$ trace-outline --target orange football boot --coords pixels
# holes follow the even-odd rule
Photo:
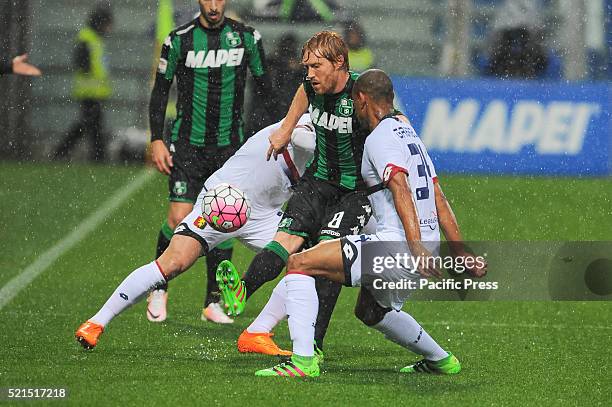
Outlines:
[[[257,353],[276,356],[291,356],[293,352],[289,351],[283,350],[272,340],[273,333],[250,333],[244,330],[238,339],[238,343],[237,344],[239,352],[244,353]]]
[[[85,321],[77,330],[75,334],[76,339],[84,348],[88,350],[92,349],[96,346],[99,336],[103,333],[104,329],[103,326],[90,321]]]

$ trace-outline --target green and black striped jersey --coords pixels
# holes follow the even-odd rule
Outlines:
[[[244,142],[243,123],[243,105],[247,67],[256,80],[265,77],[265,58],[260,33],[253,28],[226,17],[221,27],[214,29],[205,28],[198,18],[172,31],[163,44],[158,71],[168,81],[177,80],[178,97],[177,104],[177,117],[172,130],[172,142],[183,140],[197,146],[238,147]]]
[[[351,95],[353,85],[359,74],[349,71],[350,76],[344,89],[336,94],[319,95],[315,93],[309,81],[304,81],[304,88],[308,97],[312,122],[316,131],[316,146],[313,161],[307,172],[317,178],[352,191],[363,187],[363,181],[360,170],[365,140],[369,132],[357,119]]]

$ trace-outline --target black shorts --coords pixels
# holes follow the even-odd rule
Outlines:
[[[182,202],[195,203],[196,199],[204,184],[205,180],[217,170],[235,153],[236,149],[232,147],[221,148],[199,147],[182,142],[183,143],[173,143],[170,148],[173,164],[169,178],[169,200],[175,202]]]
[[[283,217],[279,225],[278,230],[310,240],[315,244],[319,241],[338,238],[347,235],[358,234],[367,223],[371,215],[371,207],[365,191],[353,191],[349,192],[323,181],[317,179],[310,175],[305,175],[295,187],[293,195],[289,200]]]

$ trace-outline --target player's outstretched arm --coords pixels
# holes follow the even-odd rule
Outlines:
[[[389,180],[387,186],[392,194],[395,207],[404,228],[407,242],[413,256],[418,256],[422,259],[428,259],[432,254],[422,245],[421,240],[420,226],[415,203],[409,185],[407,176],[402,172],[396,172]],[[427,262],[419,267],[419,273],[425,277],[442,277],[441,273],[433,267],[428,267]]]
[[[27,54],[23,54],[12,59],[12,72],[15,74],[27,76],[39,76],[42,74],[39,68],[27,62],[27,58],[28,58]]]
[[[278,154],[281,153],[290,141],[292,133],[300,118],[308,109],[308,99],[305,91],[303,85],[300,85],[294,97],[290,107],[280,127],[269,136],[270,146],[267,152],[267,159],[268,161],[273,154],[275,159],[277,159]]]
[[[464,245],[462,235],[455,215],[438,182],[437,181],[434,185],[435,200],[438,217],[438,221],[441,229],[447,241],[452,252],[455,257],[473,257],[473,255],[467,252]],[[483,267],[471,269],[469,270],[471,275],[475,277],[482,277],[487,273],[486,263]]]

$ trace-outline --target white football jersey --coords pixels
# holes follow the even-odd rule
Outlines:
[[[366,139],[361,170],[362,176],[368,187],[374,186],[382,183],[386,185],[394,174],[400,171],[407,173],[409,184],[416,207],[419,220],[422,241],[439,241],[440,237],[435,203],[434,184],[437,180],[435,169],[423,143],[410,124],[402,122],[395,118],[385,118]],[[380,236],[382,240],[406,240],[404,229],[394,204],[391,191],[386,188],[369,196],[377,224],[376,234]]]
[[[218,170],[207,179],[204,185],[206,189],[211,189],[223,182],[235,186],[245,193],[251,207],[251,219],[268,216],[271,211],[277,212],[292,194],[291,186],[303,175],[307,163],[312,159],[315,143],[314,130],[308,115],[303,115],[300,119],[287,150],[287,154],[278,157],[277,161],[272,158],[266,162],[266,153],[270,145],[268,137],[280,126],[280,122],[264,128],[248,139],[246,143]]]

